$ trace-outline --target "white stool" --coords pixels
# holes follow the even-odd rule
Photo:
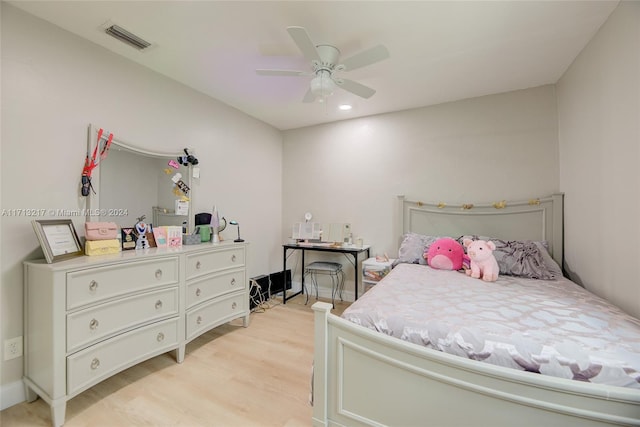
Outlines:
[[[341,302],[342,300],[342,293],[344,282],[344,273],[342,270],[342,264],[333,262],[313,262],[306,267],[305,272],[305,276],[310,275],[312,283],[316,290],[316,299],[318,299],[318,290],[317,275],[321,274],[330,275],[332,282],[332,303],[335,307],[334,301],[337,293],[340,297]],[[306,298],[305,305],[308,302],[309,294],[305,288]]]

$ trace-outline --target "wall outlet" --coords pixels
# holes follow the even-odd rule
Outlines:
[[[4,361],[10,360],[19,357],[23,356],[23,336],[12,338],[4,341]]]

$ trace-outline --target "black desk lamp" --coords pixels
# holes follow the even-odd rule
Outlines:
[[[235,225],[238,226],[238,238],[233,241],[235,242],[244,242],[244,240],[240,238],[240,230],[238,221],[232,220],[230,222],[231,225]]]

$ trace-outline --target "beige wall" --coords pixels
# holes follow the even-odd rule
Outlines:
[[[482,97],[428,107],[288,131],[284,132],[283,189],[283,239],[290,235],[291,224],[302,221],[305,211],[311,211],[318,222],[350,222],[354,234],[373,246],[371,254],[394,254],[398,236],[394,236],[393,223],[396,195],[403,194],[412,199],[451,203],[490,202],[504,200],[523,200],[558,192],[558,157],[556,100],[554,86],[548,86]],[[338,255],[334,260],[344,262],[348,280],[344,289],[353,292],[353,271],[344,258]]]
[[[74,209],[83,207],[84,199],[78,194],[78,185],[86,151],[87,125],[94,123],[119,135],[122,139],[152,150],[171,152],[193,146],[200,161],[201,179],[194,186],[195,210],[211,210],[215,203],[226,218],[239,221],[244,238],[249,242],[249,274],[254,275],[277,270],[281,266],[280,236],[282,135],[279,131],[240,112],[21,11],[3,2],[1,27],[2,105],[2,209],[34,208]],[[22,335],[22,260],[43,257],[28,216],[13,217],[3,216],[1,220],[1,340]],[[22,374],[22,358],[1,363],[3,389],[10,384],[19,384]],[[75,218],[74,223],[77,230],[83,230],[84,218]],[[229,227],[224,235],[233,239],[236,227]]]
[[[640,241],[640,2],[625,1],[621,3],[567,71],[557,85],[560,153],[560,189],[566,193],[565,206],[565,250],[566,266],[573,279],[595,293],[611,301],[636,317],[640,317],[640,256],[637,248]]]

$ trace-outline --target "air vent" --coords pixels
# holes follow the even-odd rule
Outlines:
[[[136,49],[143,50],[151,46],[151,43],[148,42],[137,36],[117,25],[112,25],[105,29],[106,33],[119,40],[128,44]]]

